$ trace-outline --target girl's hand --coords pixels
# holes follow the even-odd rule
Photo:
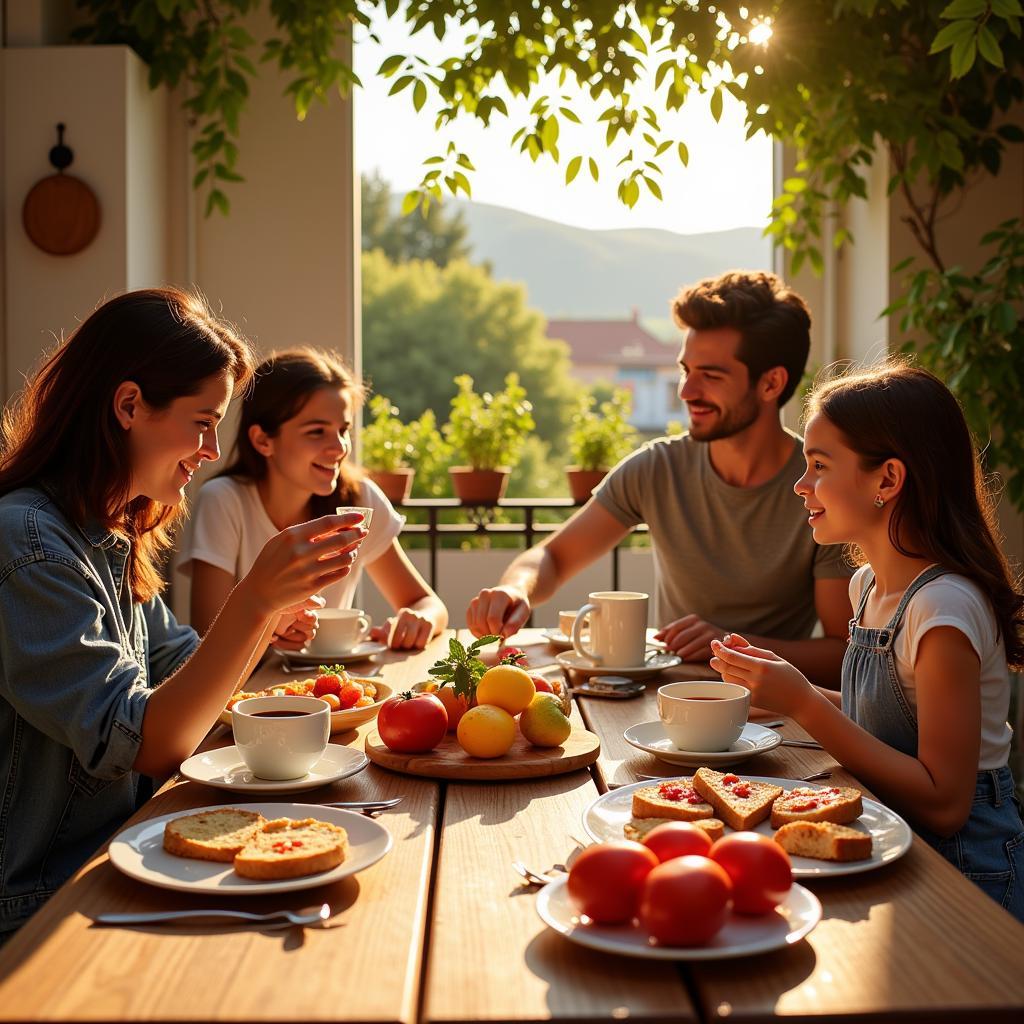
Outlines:
[[[313,595],[309,600],[289,609],[285,609],[279,617],[272,634],[271,644],[280,650],[297,651],[302,650],[315,636],[318,625],[316,611],[324,606],[325,600],[318,595]]]
[[[235,589],[251,601],[259,614],[269,616],[297,605],[302,607],[309,598],[349,573],[355,560],[357,549],[369,531],[358,526],[362,516],[358,513],[347,513],[340,515],[330,515],[283,530],[269,540],[246,575]]]
[[[409,608],[401,608],[396,615],[371,631],[371,638],[386,643],[393,650],[421,650],[425,647],[431,636],[434,625],[431,619],[421,613]]]
[[[751,704],[796,718],[806,700],[815,694],[813,686],[798,669],[769,650],[753,647],[739,634],[727,634],[722,641],[712,640],[711,646],[714,656],[709,664],[720,673],[724,681],[741,685],[751,690]]]

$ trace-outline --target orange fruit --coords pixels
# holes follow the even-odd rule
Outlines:
[[[453,686],[448,685],[438,688],[433,691],[445,707],[448,715],[448,732],[455,731],[461,719],[468,709],[468,704],[466,698],[456,694]]]
[[[488,704],[500,707],[513,716],[527,708],[537,692],[530,674],[523,669],[510,665],[497,665],[487,670],[479,680],[476,693],[479,704]]]
[[[558,747],[569,737],[572,727],[569,719],[563,712],[557,698],[550,694],[540,692],[519,717],[519,728],[524,738],[533,745],[541,747]]]
[[[456,734],[459,744],[469,755],[480,758],[495,758],[504,755],[512,746],[516,734],[515,719],[505,710],[497,706],[486,704],[480,704],[466,711],[459,722]]]

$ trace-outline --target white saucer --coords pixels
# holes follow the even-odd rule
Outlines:
[[[369,762],[364,752],[343,745],[329,744],[323,756],[304,777],[291,780],[275,781],[258,778],[248,769],[234,745],[195,754],[181,764],[181,774],[190,780],[215,787],[238,792],[269,793],[299,792],[316,788],[353,775],[365,768]]]
[[[345,664],[358,661],[367,660],[374,655],[382,653],[388,650],[387,645],[383,643],[374,641],[364,641],[349,650],[327,654],[314,654],[303,651],[279,651],[286,662],[298,666],[311,666]]]
[[[580,656],[573,649],[556,655],[555,661],[564,668],[579,672],[584,675],[617,675],[636,680],[650,678],[665,670],[682,664],[682,660],[678,655],[660,651],[649,652],[644,665],[628,667],[597,664],[590,659]]]
[[[749,722],[744,727],[739,738],[728,750],[720,752],[691,752],[677,749],[665,733],[660,720],[633,725],[623,733],[623,738],[633,746],[673,765],[692,767],[730,765],[738,763],[758,754],[773,750],[782,743],[782,736],[774,730]]]
[[[551,645],[561,649],[568,649],[572,648],[572,639],[558,629],[554,628],[550,628],[542,630],[542,635]]]
[[[608,926],[582,923],[568,896],[566,878],[562,877],[543,887],[538,893],[536,907],[539,915],[546,924],[575,943],[606,952],[647,959],[705,961],[749,956],[792,945],[808,934],[822,918],[822,907],[817,897],[803,886],[794,883],[782,904],[771,913],[753,916],[731,914],[722,928],[706,945],[695,947],[668,947],[654,944],[645,931],[635,925]]]

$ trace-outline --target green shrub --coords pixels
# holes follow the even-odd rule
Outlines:
[[[477,394],[473,389],[473,378],[466,374],[454,378],[459,391],[452,400],[449,422],[443,428],[445,436],[458,454],[474,469],[494,470],[500,467],[514,467],[519,461],[527,435],[535,428],[531,405],[516,373],[506,375],[504,390],[494,393]]]
[[[634,449],[637,438],[637,430],[628,422],[632,406],[631,393],[626,389],[619,388],[614,391],[611,398],[598,404],[593,394],[583,395],[573,416],[569,436],[569,448],[573,464],[584,470],[609,469]]]

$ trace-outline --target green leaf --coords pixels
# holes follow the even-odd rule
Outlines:
[[[406,58],[401,54],[395,54],[388,57],[383,61],[378,69],[377,74],[383,77],[391,77],[401,66]]]
[[[783,189],[787,192],[795,195],[804,192],[808,187],[808,183],[806,179],[795,177],[789,177],[783,183]]]
[[[582,156],[576,156],[570,160],[565,173],[565,180],[566,184],[570,184],[574,180],[578,173],[582,164]]]
[[[419,204],[421,196],[418,190],[413,190],[406,193],[401,206],[401,214],[405,216],[413,212]]]
[[[663,197],[662,192],[657,182],[646,174],[642,176],[649,190],[658,200],[662,200]]]
[[[941,29],[933,41],[929,51],[930,55],[938,53],[952,46],[962,40],[973,36],[975,26],[972,21],[957,21]]]
[[[995,36],[987,26],[981,25],[978,32],[977,43],[979,53],[989,63],[999,68],[1004,68],[1003,55]]]
[[[688,166],[689,156],[688,148],[684,142],[680,141],[677,145],[677,149],[680,161],[684,166]]]
[[[954,0],[942,10],[940,17],[944,19],[969,18],[978,18],[988,10],[986,0]]]
[[[591,157],[592,158],[588,158],[590,174],[595,182],[599,181],[599,168],[595,159]]]
[[[427,90],[425,84],[422,80],[417,80],[413,92],[413,103],[414,107],[417,112],[422,109],[427,99]]]
[[[560,113],[569,121],[577,124],[581,123],[580,118],[569,108],[563,106],[559,108]]]
[[[991,0],[991,6],[994,13],[1004,18],[1024,15],[1024,10],[1018,0]]]
[[[710,103],[710,111],[716,123],[720,122],[723,110],[723,94],[721,88],[716,88],[712,93]]]
[[[976,57],[977,46],[975,40],[972,36],[970,39],[958,41],[953,47],[950,60],[951,66],[951,78],[956,79],[964,76],[973,67]]]

